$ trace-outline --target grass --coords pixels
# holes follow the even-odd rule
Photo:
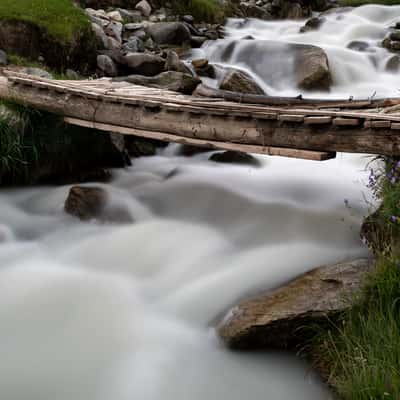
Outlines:
[[[176,13],[181,15],[188,14],[193,16],[196,21],[201,22],[222,22],[224,18],[224,11],[222,7],[218,4],[217,0],[173,0],[172,3],[173,8]]]
[[[77,33],[90,28],[89,19],[82,10],[73,5],[72,0],[0,0],[0,19],[19,20],[32,23],[46,30],[49,34],[62,41],[71,41]]]
[[[376,229],[385,231],[372,237],[376,241],[382,241],[382,243],[368,243],[378,251],[375,271],[369,276],[362,291],[352,299],[352,308],[337,320],[324,327],[317,328],[317,333],[312,342],[311,353],[317,367],[323,370],[329,383],[343,400],[400,400],[400,264],[398,239],[400,232],[400,161],[387,158],[381,171],[371,171],[369,186],[382,203],[376,217],[379,224]]]
[[[339,5],[343,7],[356,7],[364,5],[370,4],[389,5],[387,6],[394,5],[400,5],[400,0],[339,0]]]
[[[378,261],[376,272],[370,276],[363,291],[355,301],[353,308],[338,322],[317,336],[315,350],[329,367],[329,382],[335,389],[342,400],[376,400],[381,399],[396,400],[400,399],[400,276],[399,259],[383,257]]]

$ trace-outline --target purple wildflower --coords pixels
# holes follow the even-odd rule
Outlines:
[[[394,215],[393,214],[390,218],[390,219],[393,223],[397,223],[398,219],[398,217]]]

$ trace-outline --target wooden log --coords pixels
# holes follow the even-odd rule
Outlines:
[[[319,125],[330,124],[332,121],[332,117],[328,116],[322,116],[318,117],[305,117],[304,119],[304,123],[310,125]]]
[[[216,141],[188,138],[161,132],[150,131],[99,123],[77,119],[75,118],[65,117],[64,121],[69,124],[100,130],[107,132],[113,132],[125,135],[131,135],[164,141],[213,149],[229,150],[250,153],[293,158],[317,161],[325,161],[336,157],[336,152],[322,152],[284,148],[273,147],[220,142]]]
[[[123,104],[116,102],[114,98],[104,95],[101,100],[97,99],[85,98],[77,94],[69,93],[58,93],[54,91],[40,90],[24,85],[13,86],[6,78],[0,77],[0,98],[12,100],[65,117],[70,117],[93,122],[149,131],[162,132],[186,138],[250,145],[330,152],[339,151],[400,156],[400,137],[394,129],[367,130],[352,126],[341,126],[337,128],[331,125],[283,124],[279,121],[257,118],[256,114],[246,117],[227,117],[223,115],[208,114],[204,115],[187,112],[182,107],[173,112],[164,110],[161,106],[152,108],[142,107],[137,104]]]
[[[357,126],[360,124],[360,120],[356,118],[346,118],[338,117],[333,119],[333,125],[338,126]]]
[[[286,122],[303,122],[304,120],[304,115],[294,115],[286,114],[282,114],[278,116],[279,121]]]

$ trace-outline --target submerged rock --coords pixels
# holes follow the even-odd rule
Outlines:
[[[239,70],[230,69],[226,74],[223,79],[220,85],[220,89],[230,91],[242,93],[254,94],[261,95],[265,95],[264,91],[254,80],[251,76],[244,72]]]
[[[250,349],[270,347],[275,348],[291,348],[303,342],[305,338],[301,328],[314,323],[322,323],[344,311],[351,305],[351,297],[360,289],[363,280],[373,267],[371,260],[365,259],[360,259],[351,262],[347,262],[318,268],[269,293],[244,301],[232,309],[219,328],[219,334],[226,344],[230,347],[238,349]]]
[[[260,166],[260,162],[253,156],[249,154],[241,152],[229,150],[221,153],[215,153],[210,156],[209,160],[212,161],[222,163],[238,164],[251,166],[258,167]]]
[[[195,89],[202,82],[197,78],[191,75],[180,72],[174,71],[167,71],[153,77],[148,77],[140,75],[131,75],[126,77],[118,78],[117,77],[116,81],[124,81],[139,85],[157,88],[162,89],[170,90],[187,94],[192,94]]]
[[[97,219],[102,222],[123,223],[130,223],[134,221],[128,210],[120,206],[113,206],[109,204],[109,195],[105,189],[97,187],[93,187],[73,186],[70,190],[64,206],[65,212],[78,218],[83,221],[88,221],[93,219]]]
[[[108,196],[106,191],[103,188],[91,187],[73,186],[70,190],[64,206],[65,212],[82,220],[88,220],[99,217],[104,210],[107,203]]]

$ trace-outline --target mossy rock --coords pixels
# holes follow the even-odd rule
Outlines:
[[[32,60],[37,60],[42,56],[46,65],[58,71],[62,71],[67,68],[86,72],[94,70],[96,61],[96,49],[97,43],[88,17],[83,10],[75,6],[71,0],[2,0],[0,4],[0,47],[6,51]]]

